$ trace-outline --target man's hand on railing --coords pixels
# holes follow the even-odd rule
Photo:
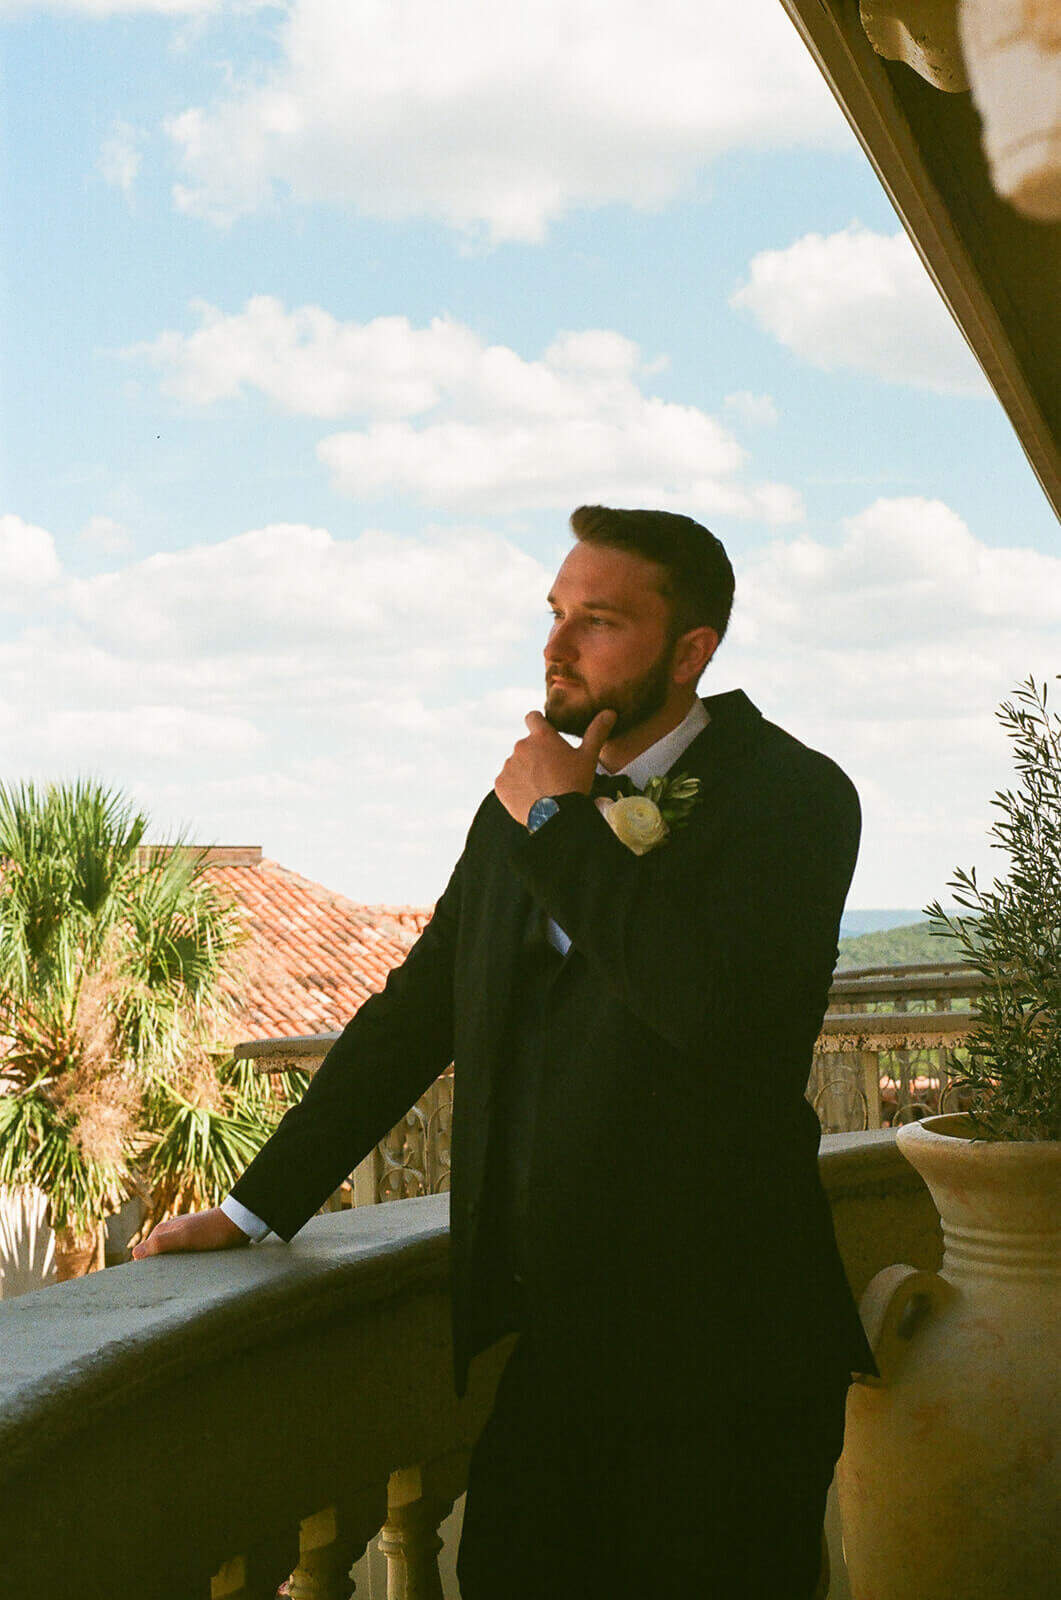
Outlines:
[[[168,1252],[203,1251],[237,1248],[249,1244],[248,1236],[218,1207],[202,1212],[174,1217],[160,1222],[147,1238],[133,1247],[132,1254],[135,1260]]]

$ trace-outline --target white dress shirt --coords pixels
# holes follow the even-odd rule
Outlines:
[[[665,774],[676,762],[701,731],[709,724],[709,715],[701,700],[697,697],[683,721],[612,776],[625,775],[637,789],[643,789],[651,778]],[[223,1201],[220,1210],[254,1242],[259,1242],[271,1232],[269,1226],[231,1195]],[[547,925],[546,936],[556,949],[565,957],[572,942],[558,925],[550,920]],[[597,771],[603,773],[608,770],[598,763]]]

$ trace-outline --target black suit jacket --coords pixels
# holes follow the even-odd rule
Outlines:
[[[402,965],[348,1025],[307,1090],[235,1187],[236,1197],[288,1239],[451,1061],[455,1061],[451,1217],[455,1361],[460,1388],[472,1354],[502,1330],[488,1155],[506,1056],[502,1043],[514,975],[535,902],[573,941],[550,986],[532,1159],[526,1269],[527,1325],[558,1384],[620,1391],[641,1407],[653,1400],[709,1407],[751,1385],[785,1394],[871,1363],[842,1270],[817,1172],[818,1122],[803,1095],[835,961],[838,924],[858,849],[859,811],[855,790],[835,764],[770,724],[739,691],[705,700],[711,721],[675,765],[701,781],[700,799],[687,824],[654,851],[637,858],[615,838],[589,797],[576,797],[532,836],[490,794],[473,820],[464,852],[425,932]]]

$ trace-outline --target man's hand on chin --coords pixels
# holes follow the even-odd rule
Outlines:
[[[204,1212],[174,1217],[159,1223],[147,1238],[132,1249],[133,1258],[138,1260],[150,1256],[173,1252],[220,1250],[242,1247],[249,1243],[248,1236],[218,1207]]]
[[[541,797],[576,792],[590,793],[600,752],[616,720],[616,711],[603,710],[595,716],[578,746],[572,748],[538,711],[530,712],[525,719],[528,735],[517,743],[495,782],[494,791],[511,816],[521,824],[526,824],[531,805]]]

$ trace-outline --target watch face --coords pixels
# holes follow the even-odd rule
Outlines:
[[[559,811],[559,807],[555,798],[547,796],[540,798],[534,802],[528,814],[527,825],[531,832],[535,831]]]

